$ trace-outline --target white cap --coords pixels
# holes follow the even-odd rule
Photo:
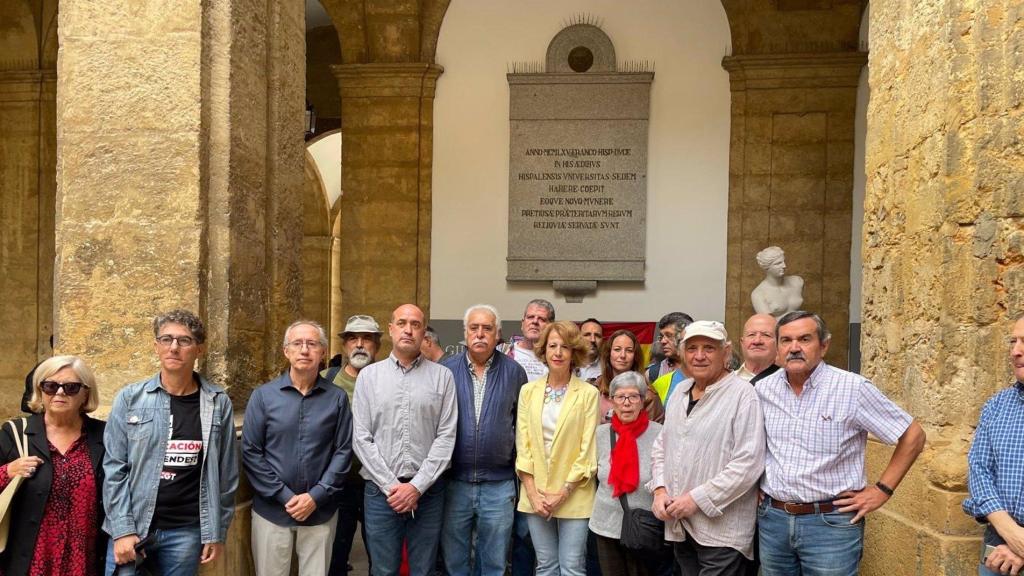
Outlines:
[[[702,336],[724,343],[728,341],[728,336],[725,327],[721,322],[701,320],[690,323],[684,330],[683,342],[697,336]]]

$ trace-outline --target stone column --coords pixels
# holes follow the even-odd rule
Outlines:
[[[281,328],[296,316],[301,302],[301,221],[303,78],[303,15],[301,3],[230,0],[208,3],[142,1],[128,12],[109,2],[71,1],[61,4],[58,80],[58,186],[55,302],[59,351],[84,355],[97,371],[105,405],[122,385],[146,377],[156,370],[150,322],[155,313],[175,307],[193,308],[208,322],[209,348],[203,372],[229,388],[240,414],[249,390],[266,379],[280,360]]]
[[[343,132],[341,222],[342,235],[341,264],[342,318],[355,314],[372,314],[381,324],[389,320],[391,311],[400,303],[416,303],[429,315],[432,135],[432,112],[435,83],[442,70],[438,65],[423,63],[395,63],[391,64],[349,64],[333,66],[341,94]]]
[[[928,434],[928,446],[894,497],[868,524],[864,575],[976,574],[981,527],[961,511],[967,480],[966,456],[981,407],[990,395],[1011,382],[1006,343],[1011,320],[1024,312],[1024,146],[1021,136],[1024,83],[1020,74],[1024,43],[1019,24],[1024,8],[1013,2],[976,3],[953,0],[930,2],[928,10],[916,10],[901,1],[871,2],[870,102],[867,119],[865,220],[863,246],[863,372],[919,420]],[[869,478],[877,478],[892,450],[874,443],[869,446]]]
[[[23,389],[24,376],[36,363],[50,354],[50,336],[52,331],[53,212],[55,180],[54,70],[0,70],[0,217],[0,291],[5,301],[0,308],[0,324],[7,327],[0,335],[0,346],[5,352],[0,362],[0,398],[3,415],[18,413]]]
[[[849,286],[853,169],[854,119],[858,78],[867,54],[856,52],[833,53],[788,55],[749,55],[724,58],[723,65],[730,74],[732,97],[732,120],[728,230],[726,319],[729,330],[738,335],[746,318],[753,313],[749,294],[765,278],[755,259],[757,251],[776,244],[786,251],[787,273],[804,277],[803,308],[820,313],[834,334],[827,360],[835,366],[846,367],[848,358]]]

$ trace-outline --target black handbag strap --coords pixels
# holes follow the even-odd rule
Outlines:
[[[617,436],[613,428],[609,425],[610,440],[609,463],[610,464],[611,457],[611,453],[614,449],[617,440]],[[625,492],[624,494],[620,494],[619,499],[620,504],[625,514],[629,515],[630,508],[627,501]]]

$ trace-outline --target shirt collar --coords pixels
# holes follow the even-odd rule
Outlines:
[[[294,388],[293,383],[291,380],[289,370],[285,370],[279,378],[280,384],[280,389],[285,390],[285,389]],[[318,374],[317,379],[313,387],[310,390],[310,394],[317,390],[321,391],[325,390],[324,384],[330,384],[324,377]]]
[[[410,372],[417,368],[421,363],[423,359],[422,354],[418,355],[413,361],[408,368],[404,367],[394,354],[393,351],[389,356],[390,360],[393,362],[395,367],[396,367],[404,373]]]
[[[490,369],[491,366],[497,353],[497,349],[495,349],[484,365],[485,372]],[[474,370],[475,366],[470,355],[467,350],[466,357],[466,361],[469,368],[472,372]]]
[[[805,388],[815,388],[824,371],[826,370],[826,362],[822,359],[809,376],[804,385]],[[788,374],[784,369],[781,371],[783,375],[783,380],[789,388],[790,385],[788,375]]]
[[[1024,401],[1024,382],[1017,381],[1014,386],[1019,399]]]

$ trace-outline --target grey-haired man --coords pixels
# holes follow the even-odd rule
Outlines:
[[[380,345],[382,333],[377,322],[371,315],[353,315],[348,320],[344,329],[340,334],[344,359],[344,366],[328,369],[324,374],[326,378],[346,392],[351,405],[355,389],[356,378],[362,369],[375,361]],[[361,466],[357,458],[353,457],[352,466],[346,478],[339,502],[339,514],[328,576],[344,576],[350,569],[349,560],[357,525],[363,525],[364,541],[365,543],[365,527],[363,523],[363,492],[365,488],[365,481],[359,473]]]

